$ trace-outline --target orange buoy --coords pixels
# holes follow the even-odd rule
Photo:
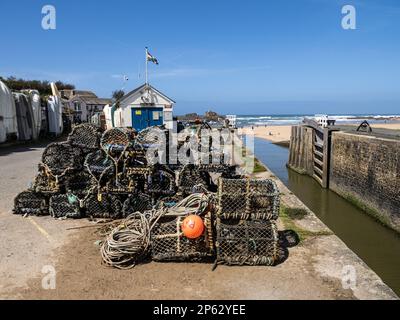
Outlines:
[[[183,233],[187,238],[191,239],[195,239],[199,237],[203,234],[204,230],[204,225],[203,221],[199,216],[195,215],[191,215],[187,217],[186,217],[183,222],[181,228]]]

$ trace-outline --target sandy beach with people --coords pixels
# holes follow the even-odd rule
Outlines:
[[[239,133],[244,134],[251,134],[253,133],[255,137],[262,138],[270,141],[274,143],[286,143],[290,141],[291,131],[291,125],[285,125],[275,126],[269,125],[271,126],[262,126],[246,127],[239,129]],[[371,124],[371,128],[382,128],[396,130],[400,130],[400,121],[395,123],[377,123]],[[351,125],[357,126],[357,124],[348,124]]]

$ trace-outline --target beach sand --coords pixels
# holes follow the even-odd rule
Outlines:
[[[288,125],[284,126],[255,126],[253,130],[252,127],[247,127],[239,129],[239,134],[250,134],[254,133],[255,137],[266,139],[275,143],[285,142],[290,140],[292,126]]]
[[[284,125],[282,126],[262,126],[246,127],[239,129],[239,134],[249,134],[254,133],[255,137],[262,138],[270,141],[276,143],[286,143],[290,141],[291,131],[291,125]],[[383,123],[379,123],[371,124],[371,128],[383,128],[387,129],[400,130],[400,122],[396,123],[389,123],[391,124]],[[358,126],[355,123],[354,126]]]

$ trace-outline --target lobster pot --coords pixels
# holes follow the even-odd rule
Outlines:
[[[125,165],[124,174],[126,175],[128,180],[135,184],[135,187],[137,191],[143,192],[148,189],[147,188],[148,182],[151,171],[149,168],[143,167],[126,167],[126,163]]]
[[[197,186],[204,186],[207,190],[210,183],[210,177],[208,173],[204,171],[200,171],[197,166],[188,165],[181,170],[179,174],[178,183],[179,191],[187,194],[189,193],[193,193],[193,189]]]
[[[99,128],[91,124],[85,123],[74,127],[72,131],[68,137],[68,142],[73,146],[81,148],[84,150],[88,150],[97,149],[100,147],[100,135]]]
[[[156,261],[200,261],[212,256],[213,254],[213,245],[211,227],[211,222],[209,218],[205,218],[204,222],[206,227],[205,233],[200,237],[196,239],[189,239],[184,236],[181,230],[182,223],[185,217],[179,217],[175,218],[164,218],[156,224],[152,231],[151,237],[152,241],[152,258]]]
[[[219,179],[218,194],[218,210],[217,215],[224,219],[252,219],[275,220],[279,217],[280,194],[275,182],[268,179],[259,180],[243,179],[224,179]]]
[[[47,200],[45,196],[41,194],[28,190],[30,191],[25,191],[19,194],[14,200],[14,214],[26,215],[34,215],[39,216],[48,215],[48,209]]]
[[[85,201],[86,215],[95,218],[105,218],[116,219],[120,218],[121,214],[121,202],[116,196],[107,194],[93,194],[88,196],[88,197]]]
[[[81,172],[76,172],[72,173],[65,178],[65,186],[66,190],[75,193],[83,194],[87,193],[96,186],[95,182],[92,176],[88,173],[84,171],[79,171]]]
[[[109,154],[120,153],[126,151],[132,140],[133,136],[133,131],[123,128],[114,128],[104,132],[101,138],[100,144],[102,149]]]
[[[81,149],[74,147],[67,143],[52,143],[45,149],[42,155],[42,163],[45,165],[52,175],[57,176],[66,175],[67,171],[74,170],[81,170],[84,158]]]
[[[141,193],[137,193],[139,194],[134,194],[129,196],[125,201],[123,205],[122,211],[123,215],[124,218],[134,213],[139,212],[143,213],[148,210],[152,210],[152,200],[148,195]]]
[[[107,155],[104,151],[100,150],[96,151],[88,154],[85,159],[84,166],[89,173],[97,182],[101,184],[101,183],[109,180],[114,174],[115,169],[115,165],[111,159]]]
[[[176,193],[176,189],[175,176],[173,172],[168,171],[164,169],[154,170],[148,177],[148,181],[147,188],[148,192],[154,195],[173,195]]]
[[[216,242],[217,262],[228,265],[248,265],[252,266],[259,265],[273,265],[278,258],[278,230],[275,222],[262,220],[255,221],[241,220],[222,220],[218,219],[216,228],[217,237]]]
[[[50,175],[45,174],[43,168],[39,168],[40,172],[36,176],[33,184],[33,188],[35,192],[47,194],[52,194],[59,193],[60,191],[60,181],[54,177]]]
[[[118,173],[117,176],[110,176],[108,180],[104,186],[102,184],[100,190],[104,193],[118,194],[122,195],[126,195],[137,192],[136,191],[136,187],[137,187],[136,181],[133,180],[128,177],[123,173]]]
[[[62,194],[60,195],[55,195],[50,198],[49,211],[50,215],[55,218],[81,218],[82,216],[79,204],[79,200],[73,195]]]
[[[147,147],[157,145],[162,145],[166,146],[167,145],[168,137],[168,130],[164,130],[159,127],[155,126],[153,127],[149,127],[144,129],[138,133],[136,141],[145,147]]]

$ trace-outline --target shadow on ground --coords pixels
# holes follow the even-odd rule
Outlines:
[[[291,230],[284,230],[278,232],[279,240],[279,257],[275,264],[276,265],[282,264],[284,262],[288,259],[289,255],[289,251],[288,249],[296,246],[300,243],[300,239],[298,235],[295,231]]]

